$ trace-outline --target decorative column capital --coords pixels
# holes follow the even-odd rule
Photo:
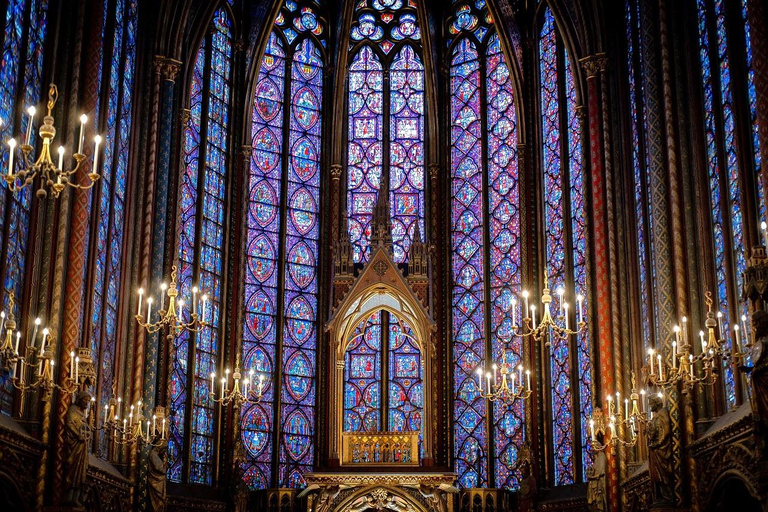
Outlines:
[[[587,110],[585,106],[583,105],[578,105],[576,108],[576,114],[581,124],[582,122],[582,125],[587,117]]]
[[[180,70],[181,61],[167,57],[161,56],[155,56],[153,64],[155,73],[161,75],[163,79],[174,83]]]
[[[180,121],[182,129],[189,123],[191,116],[191,109],[187,108],[182,108],[180,112]]]
[[[242,146],[241,147],[241,154],[245,160],[249,160],[252,156],[253,152],[253,147],[249,145],[244,145]]]
[[[236,39],[233,43],[232,47],[234,51],[238,52],[242,52],[245,49],[246,45],[246,41],[243,39]]]
[[[332,164],[330,169],[331,173],[331,177],[333,181],[339,181],[341,177],[342,172],[342,168],[343,168],[341,164]]]
[[[583,58],[579,61],[588,78],[596,77],[601,72],[605,71],[607,63],[606,57],[604,53],[598,53]]]
[[[434,181],[438,179],[440,169],[440,165],[438,164],[432,163],[434,164],[429,164],[428,168],[429,176],[430,174],[430,179]]]

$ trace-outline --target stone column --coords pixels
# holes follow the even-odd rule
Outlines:
[[[760,146],[761,170],[761,180],[765,198],[768,190],[768,5],[762,0],[748,0],[747,5],[749,27],[751,32],[751,40],[755,88],[758,131],[758,137]]]

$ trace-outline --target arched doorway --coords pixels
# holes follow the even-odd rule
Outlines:
[[[719,482],[713,491],[706,512],[728,512],[737,510],[740,512],[762,512],[760,501],[753,496],[749,488],[742,479],[735,475],[729,475]]]

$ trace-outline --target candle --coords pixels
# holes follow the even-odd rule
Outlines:
[[[563,287],[560,287],[557,292],[558,293],[561,312],[563,316],[566,314],[564,307],[564,302],[563,300],[565,291]]]
[[[490,394],[491,392],[491,376],[490,372],[487,372],[486,374],[487,386],[487,393]]]
[[[628,421],[629,417],[629,410],[628,403],[628,399],[625,398],[624,402],[625,404],[625,421]]]
[[[723,315],[721,311],[718,311],[716,317],[717,315],[719,334],[721,340],[722,338],[724,333],[723,332],[723,328],[722,321]]]
[[[250,381],[247,377],[245,380],[244,378],[244,394],[246,398],[247,399],[249,395],[249,391]]]
[[[121,407],[122,401],[121,397],[118,397],[117,403],[118,403],[117,415],[116,418],[119,418],[121,414]]]
[[[0,313],[0,333],[1,335],[5,322],[6,316],[4,311],[3,311],[1,312]]]
[[[676,363],[677,349],[676,351],[677,344],[674,340],[672,343],[672,358],[673,368],[676,368]]]
[[[15,347],[14,351],[16,356],[20,355],[19,354],[19,350],[20,338],[21,334],[20,331],[17,331],[16,336],[16,340]]]
[[[223,401],[225,394],[225,378],[222,378],[221,381],[221,398]]]
[[[139,298],[138,303],[137,316],[141,316],[142,305],[142,301],[144,292],[143,288],[139,288],[138,291]]]
[[[518,379],[521,386],[522,386],[523,380],[523,367],[524,366],[520,365],[518,367]]]
[[[569,317],[568,313],[569,305],[567,302],[563,304],[564,314],[564,321],[565,329],[568,330],[569,328]]]
[[[184,302],[183,300],[179,300],[178,304],[179,306],[178,321],[181,323],[183,320],[183,310]]]
[[[50,377],[53,382],[54,379],[54,368],[55,362],[52,360],[50,360]]]
[[[645,395],[646,393],[644,389],[641,389],[640,393],[641,395],[641,412],[645,412]]]
[[[75,354],[74,351],[71,351],[70,354],[70,375],[74,375],[74,358]]]
[[[152,297],[148,297],[147,300],[148,311],[147,316],[147,322],[150,322],[151,316],[152,307],[153,299]]]
[[[511,303],[511,310],[512,316],[511,314],[512,323],[512,327],[513,329],[517,327],[516,324],[516,299],[512,296]]]
[[[35,326],[33,332],[31,343],[32,347],[34,347],[36,342],[36,338],[39,327],[41,323],[41,319],[39,317],[35,319],[34,324]]]
[[[167,418],[163,417],[162,422],[161,439],[165,439],[166,431],[166,419]]]
[[[761,228],[763,232],[764,240],[764,245],[768,251],[768,224],[764,221],[762,222],[761,223]]]
[[[192,305],[191,314],[196,314],[197,310],[196,306],[197,304],[197,294],[199,290],[197,286],[192,287],[192,297],[193,295],[192,301]]]
[[[13,370],[11,378],[14,379],[16,378],[17,368],[19,363],[19,359],[15,357],[14,362]]]
[[[706,352],[706,342],[704,338],[704,332],[702,331],[699,332],[701,346],[702,348],[702,353]]]
[[[231,371],[227,368],[225,371],[225,388],[228,392],[228,380],[230,372]]]
[[[263,374],[262,373],[259,377],[259,386],[258,393],[261,397],[264,384],[264,380],[265,378]]]
[[[74,372],[75,378],[75,382],[78,383],[79,381],[78,376],[79,378],[79,356],[76,356],[75,359],[75,374]]]
[[[30,106],[27,111],[29,116],[28,127],[27,125],[26,144],[31,146],[31,136],[34,122],[34,118],[36,113],[36,109],[34,106]]]
[[[532,329],[535,330],[536,328],[536,318],[535,313],[536,307],[535,305],[531,305],[530,307],[532,323]]]
[[[482,393],[482,370],[479,366],[476,371],[478,380],[478,388]]]
[[[210,392],[211,395],[214,395],[215,389],[215,383],[214,381],[215,377],[215,373],[212,372],[210,375],[211,379],[211,383]]]
[[[742,315],[741,318],[743,335],[748,345],[749,343],[749,335],[746,326],[746,322],[747,318],[746,315]]]
[[[740,344],[739,325],[735,324],[733,327],[735,338],[735,345],[733,348],[734,350],[738,350],[740,346]]]
[[[8,175],[13,174],[14,162],[14,158],[15,150],[17,143],[15,139],[11,138],[8,143],[10,150],[9,156]]]
[[[131,411],[129,415],[129,426],[131,426],[132,428],[133,416],[133,412]],[[133,409],[133,405],[131,408]]]
[[[531,383],[530,374],[530,370],[528,370],[526,371],[527,381],[527,390],[530,391],[531,389]]]
[[[101,136],[97,135],[94,138],[95,145],[93,159],[93,163],[92,172],[97,172],[98,165],[99,147],[102,141]]]
[[[105,404],[104,409],[104,425],[106,425],[108,421],[108,406],[109,405]]]
[[[498,385],[498,376],[497,378],[498,372],[498,368],[496,364],[494,364],[492,365],[493,373],[493,381],[494,385]]]
[[[653,355],[654,353],[653,349],[649,349],[649,361],[650,371],[650,375],[654,375]]]
[[[205,293],[202,297],[202,313],[201,322],[205,323],[206,319],[206,308],[208,297]]]
[[[61,171],[63,170],[63,158],[65,153],[65,149],[63,146],[59,146],[58,151],[59,158],[58,159],[58,170]],[[58,179],[58,183],[60,183],[61,178],[59,175]]]
[[[147,420],[146,433],[146,442],[149,444],[151,440],[150,437],[150,422],[151,421]]]
[[[590,426],[591,438],[593,441],[596,440],[595,429],[594,424],[594,420],[590,419]]]
[[[660,379],[663,380],[663,374],[662,361],[662,357],[660,353],[659,355],[657,355],[658,368],[659,376]]]
[[[616,434],[615,425],[612,421],[609,425],[612,437],[616,437]]]
[[[157,416],[153,414],[152,431],[153,435],[156,434],[156,422]]]
[[[680,341],[680,327],[676,325],[673,329],[675,334],[675,342],[679,343]]]
[[[168,286],[166,283],[162,283],[160,287],[161,292],[160,296],[161,294],[160,310],[164,312],[164,301],[166,293]]]
[[[25,358],[20,358],[20,370],[21,368],[20,375],[20,383],[23,387],[24,382],[25,366],[24,367],[25,362]]]
[[[579,323],[583,323],[583,302],[584,298],[583,295],[579,294],[580,295],[577,295],[578,306],[579,318]]]
[[[682,322],[682,337],[683,345],[687,345],[688,343],[688,338],[687,317],[683,316],[681,320]]]
[[[693,377],[694,377],[694,369],[693,360],[693,356],[692,354],[690,355],[689,356],[690,376]]]
[[[80,117],[80,123],[81,121],[79,140],[78,150],[78,154],[83,154],[84,132],[85,125],[87,121],[87,117],[84,113]]]
[[[511,375],[512,384],[511,389],[514,394],[515,391],[515,385],[516,375],[517,374],[513,373]],[[521,379],[520,384],[522,387],[522,381]],[[506,383],[506,380],[505,381]]]

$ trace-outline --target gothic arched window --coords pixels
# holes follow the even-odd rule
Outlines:
[[[86,321],[85,333],[90,331],[90,345],[100,380],[97,384],[97,399],[94,410],[100,410],[109,399],[115,377],[119,296],[121,287],[125,208],[130,139],[132,124],[132,97],[136,56],[137,0],[115,0],[104,4],[102,51],[103,59],[99,68],[99,91],[105,91],[95,112],[96,123],[106,129],[98,132],[104,134],[104,156],[100,171],[101,177],[95,188],[91,208],[96,225],[95,236],[89,249],[92,265],[90,314]]]
[[[4,34],[2,38],[2,65],[0,71],[0,136],[4,145],[10,138],[26,132],[28,117],[25,113],[28,106],[35,105],[39,107],[44,47],[48,24],[48,2],[44,0],[9,0],[6,7]],[[28,239],[30,207],[32,198],[32,187],[27,187],[16,193],[11,193],[4,181],[0,189],[0,232],[2,236],[0,247],[0,276],[3,287],[0,293],[2,297],[2,309],[8,310],[9,291],[14,293],[16,305],[14,313],[22,329],[25,323],[21,317],[24,301],[24,280]],[[12,397],[12,387],[8,381],[0,386],[0,412],[11,415]],[[0,166],[5,170],[8,165],[9,151],[1,151]],[[18,163],[22,160],[19,151],[13,160]],[[32,146],[37,136],[33,131]]]
[[[766,220],[763,192],[758,175],[751,172],[752,165],[759,172],[761,164],[757,136],[755,94],[749,31],[747,4],[721,0],[697,0],[698,24],[704,117],[704,129],[709,199],[712,231],[717,307],[723,314],[723,331],[728,334],[747,311],[740,306],[739,283],[746,266],[743,219],[746,194],[757,192],[755,199],[762,219]],[[737,378],[730,363],[724,366],[724,383],[727,405],[732,408],[737,402]],[[747,104],[749,116],[740,117],[740,104]],[[745,69],[743,80],[735,80],[733,75]],[[732,334],[727,336],[731,343],[734,338]],[[738,129],[742,126],[746,128],[743,133]],[[740,137],[745,132],[749,137]]]
[[[518,454],[523,442],[523,406],[521,400],[510,406],[497,402],[490,409],[478,391],[475,372],[478,367],[490,367],[491,361],[508,365],[514,370],[522,361],[522,340],[518,337],[509,338],[511,319],[504,313],[513,295],[521,292],[520,196],[517,161],[517,124],[512,77],[490,12],[484,2],[455,2],[448,29],[454,40],[449,48],[451,109],[451,161],[453,274],[454,398],[455,443],[454,452],[459,483],[463,488],[480,487],[515,488],[519,483]],[[490,439],[486,422],[492,423]]]
[[[245,405],[242,411],[242,437],[248,459],[242,467],[249,488],[287,487],[294,488],[304,485],[303,474],[311,470],[314,459],[314,438],[316,427],[316,372],[319,240],[319,215],[322,108],[326,33],[326,22],[320,15],[319,5],[312,1],[298,2],[286,1],[279,13],[264,50],[255,87],[251,121],[252,153],[250,161],[245,273],[243,354],[244,366],[269,375],[261,403]]]
[[[190,90],[190,116],[183,134],[183,172],[181,177],[179,271],[180,297],[192,297],[192,287],[197,286],[207,293],[211,309],[208,326],[195,335],[185,331],[176,338],[170,388],[171,425],[168,471],[171,481],[212,485],[215,452],[214,441],[214,408],[209,398],[211,373],[215,371],[215,361],[220,351],[220,314],[224,244],[224,221],[229,148],[232,68],[232,18],[227,6],[222,6],[214,13],[211,28],[201,43],[195,59]],[[187,317],[191,308],[182,309]]]
[[[382,179],[388,179],[394,258],[396,262],[405,262],[417,222],[421,233],[424,233],[424,93],[424,69],[418,11],[414,2],[402,0],[364,0],[355,6],[350,45],[348,123],[347,212],[355,262],[365,262],[369,255],[372,214]]]
[[[556,290],[570,283],[587,296],[586,242],[585,181],[583,163],[582,134],[579,117],[574,62],[558,32],[552,10],[547,7],[543,14],[543,22],[539,35],[539,54],[541,107],[544,235],[546,269],[551,289]],[[578,482],[587,469],[590,440],[588,422],[591,415],[591,387],[592,381],[589,334],[586,330],[574,338],[552,340],[549,369],[550,373],[551,414],[554,472],[554,485],[565,485]],[[555,297],[551,307],[557,312],[559,298]],[[584,322],[588,322],[587,317],[588,305],[585,300]]]

